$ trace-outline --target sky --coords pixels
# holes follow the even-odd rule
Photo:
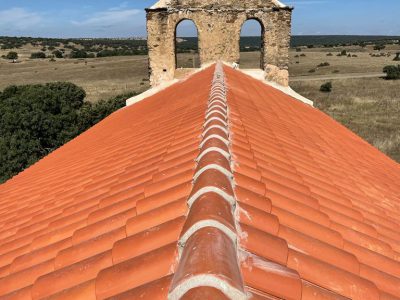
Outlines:
[[[66,1],[52,0],[16,0],[10,1],[0,0],[0,36],[57,37],[61,38],[76,37],[119,37],[146,36],[145,16],[144,7],[150,7],[157,0],[70,0]],[[338,0],[281,0],[286,4],[294,6],[293,19],[293,35],[325,35],[329,34],[352,35],[400,35],[400,20],[398,12],[400,11],[400,0]],[[254,22],[250,22],[242,29],[243,35],[258,35],[260,31],[259,25]],[[189,24],[183,24],[178,29],[178,36],[193,36],[195,32],[194,26]]]

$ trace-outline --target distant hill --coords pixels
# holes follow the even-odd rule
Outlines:
[[[335,45],[340,44],[345,45],[363,43],[374,43],[398,41],[400,40],[400,36],[368,36],[346,35],[304,35],[300,36],[292,36],[291,47],[314,45]]]
[[[291,47],[310,46],[317,46],[350,45],[365,44],[388,43],[398,43],[400,39],[400,36],[361,36],[353,35],[355,36],[345,35],[304,35],[300,36],[292,36],[291,43]],[[261,37],[249,37],[241,37],[241,51],[251,51],[258,50],[260,46],[261,42]],[[185,37],[184,39],[185,41],[179,44],[179,48],[184,50],[195,48],[197,47],[197,38],[191,37]]]
[[[0,36],[0,49],[7,50],[9,49],[20,48],[27,44],[30,44],[50,49],[59,48],[67,48],[74,50],[77,45],[81,46],[86,52],[97,53],[103,50],[109,51],[112,50],[117,53],[110,53],[113,55],[140,55],[147,54],[147,44],[144,38],[93,39],[86,38],[78,39],[64,39],[42,38],[18,37],[4,37]],[[335,45],[342,46],[366,44],[393,43],[399,43],[400,36],[377,36],[323,35],[303,35],[301,36],[293,36],[291,42],[291,47],[297,47],[306,46],[310,47],[319,46],[331,46]],[[190,52],[198,48],[198,40],[194,37],[178,37],[178,52]],[[255,51],[260,49],[261,41],[261,37],[251,37],[241,37],[241,51]]]

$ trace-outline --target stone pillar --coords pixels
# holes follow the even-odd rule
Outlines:
[[[266,47],[265,50],[265,65],[266,79],[280,84],[284,86],[289,86],[289,52],[291,33],[291,9],[283,9],[281,10],[273,10],[268,13],[267,24],[264,38]]]
[[[163,82],[173,80],[175,72],[175,32],[169,24],[169,14],[167,9],[160,9],[158,10],[147,10],[147,17],[148,47],[149,55],[150,81],[152,86],[156,86]]]

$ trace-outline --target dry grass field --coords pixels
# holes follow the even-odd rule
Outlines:
[[[400,163],[400,81],[388,81],[379,77],[368,78],[317,80],[297,80],[320,75],[338,74],[381,73],[384,66],[397,64],[393,59],[395,53],[400,51],[400,46],[389,46],[382,53],[390,53],[391,57],[371,57],[368,53],[379,53],[370,49],[363,49],[359,47],[345,48],[358,57],[341,57],[335,56],[343,49],[311,49],[300,52],[291,52],[290,74],[297,79],[289,84],[297,92],[314,101],[316,107],[328,114],[376,147]],[[328,81],[332,82],[333,88],[332,93],[323,93],[319,91],[320,86]],[[315,73],[309,73],[310,69],[324,62],[329,62],[331,66],[318,68]],[[307,56],[298,58],[295,56],[303,53]],[[334,56],[325,56],[331,52]]]
[[[304,96],[313,100],[316,107],[325,112],[363,138],[400,163],[400,81],[389,81],[378,78],[363,78],[361,79],[350,79],[344,80],[340,79],[332,81],[333,89],[331,93],[323,93],[319,91],[320,86],[326,81],[313,81],[295,82],[291,84],[292,88]]]
[[[22,60],[18,63],[11,63],[5,60],[0,59],[0,90],[9,85],[44,83],[52,81],[69,81],[83,87],[87,93],[87,100],[91,101],[95,101],[108,98],[131,91],[135,91],[139,92],[149,88],[148,75],[148,62],[146,56],[128,56],[126,57],[114,57],[90,59],[58,59],[54,62],[50,62],[49,59],[37,60]]]
[[[381,73],[384,66],[397,63],[393,61],[395,53],[400,51],[400,46],[387,46],[383,53],[389,53],[391,57],[371,57],[370,53],[379,53],[370,46],[364,48],[353,46],[344,48],[322,48],[304,49],[300,52],[291,49],[290,75],[297,79],[290,84],[294,90],[314,101],[316,106],[395,159],[400,162],[400,81],[387,81],[378,77],[374,78],[342,79],[317,80],[319,76],[326,76],[331,75],[336,77],[342,74],[360,74]],[[89,101],[95,101],[131,91],[140,92],[149,88],[148,75],[148,62],[146,56],[115,57],[78,60],[74,59],[60,59],[51,63],[49,59],[39,60],[30,60],[29,56],[31,52],[39,49],[26,49],[18,50],[20,57],[19,63],[12,63],[0,58],[0,90],[9,85],[16,84],[44,83],[51,81],[70,81],[84,88],[87,92]],[[241,68],[259,68],[260,53],[247,52],[241,54]],[[199,66],[198,55],[189,53],[178,55],[178,66],[184,68],[191,68]],[[321,93],[318,88],[327,81],[331,81],[333,85],[333,91],[329,93]],[[336,56],[344,49],[358,57]],[[330,66],[322,67],[316,67],[323,62],[328,62]],[[315,72],[309,73],[312,68]],[[5,53],[0,51],[0,56]],[[326,55],[332,52],[332,56]]]
[[[301,76],[337,74],[370,73],[382,72],[383,67],[387,65],[394,64],[395,53],[400,51],[400,46],[387,46],[387,48],[381,52],[387,55],[386,56],[378,57],[371,57],[370,53],[377,55],[379,52],[373,50],[371,46],[364,48],[353,46],[350,47],[303,49],[302,52],[290,51],[290,75],[296,77]],[[337,56],[342,50],[346,50],[352,57],[344,56]],[[331,65],[322,68],[317,65],[327,62]],[[327,56],[330,52],[333,56]],[[314,69],[316,72],[309,72]],[[353,57],[354,54],[358,57]]]

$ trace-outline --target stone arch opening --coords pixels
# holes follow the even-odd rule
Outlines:
[[[240,44],[240,57],[239,64],[241,69],[259,69],[264,70],[265,66],[264,56],[265,42],[265,29],[263,23],[259,19],[253,18],[249,18],[243,23],[241,28],[239,44]]]
[[[199,38],[198,29],[194,21],[190,19],[181,19],[177,24],[175,28],[174,44],[175,50],[175,69],[185,69],[198,68],[200,67],[199,46]]]

